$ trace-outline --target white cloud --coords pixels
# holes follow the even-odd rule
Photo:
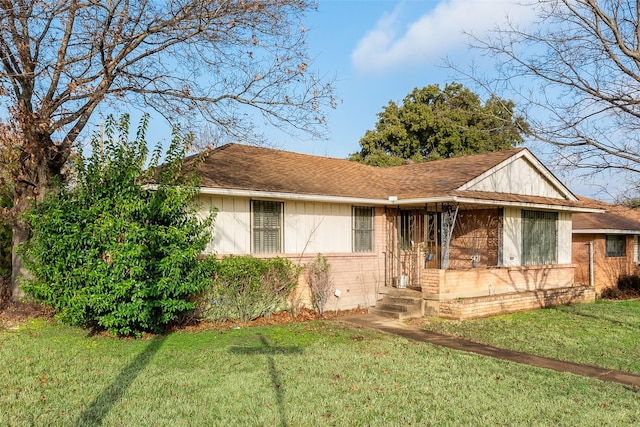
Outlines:
[[[532,19],[535,15],[533,6],[520,6],[515,1],[503,0],[446,0],[440,2],[426,14],[405,26],[404,33],[400,19],[403,4],[398,5],[393,12],[382,17],[373,29],[360,40],[351,55],[352,64],[361,71],[380,71],[428,63],[435,63],[459,49],[466,49],[467,36],[463,32],[470,32],[477,36],[487,32],[500,23],[505,22],[507,16],[511,21],[523,23]]]

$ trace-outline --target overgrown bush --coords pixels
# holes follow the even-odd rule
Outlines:
[[[211,263],[197,260],[209,241],[213,214],[202,220],[196,216],[196,208],[192,203],[196,190],[197,181],[192,174],[183,172],[185,146],[190,141],[175,131],[162,168],[157,168],[161,152],[160,147],[156,149],[147,165],[147,147],[145,139],[148,117],[143,118],[134,141],[129,142],[129,117],[124,115],[117,123],[113,116],[106,119],[104,139],[97,135],[93,138],[91,156],[85,159],[80,153],[75,160],[75,182],[73,186],[61,187],[59,195],[51,196],[26,216],[32,232],[32,239],[26,247],[25,262],[34,277],[23,288],[38,301],[52,306],[60,319],[66,323],[107,330],[118,335],[138,335],[144,331],[158,332],[183,313],[194,308],[193,296],[202,291],[212,278]],[[144,185],[153,179],[157,187],[152,191]]]
[[[629,291],[640,295],[640,277],[636,275],[624,275],[619,278],[617,284],[618,289],[623,292]]]
[[[607,288],[601,292],[600,297],[604,299],[631,299],[640,297],[640,277],[636,275],[624,275],[619,278],[616,286]]]
[[[314,308],[322,317],[324,314],[325,308],[330,295],[331,290],[333,286],[331,276],[330,265],[326,257],[320,254],[318,254],[314,260],[307,265],[307,273],[311,296],[311,301]]]
[[[245,323],[262,316],[268,317],[272,314],[286,309],[288,305],[288,299],[298,283],[300,268],[287,259],[279,258],[260,259],[249,256],[229,256],[215,263],[215,270],[214,279],[210,285],[201,295],[198,300],[198,314],[201,318],[216,322],[235,321]]]

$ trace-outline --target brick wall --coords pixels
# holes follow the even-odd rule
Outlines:
[[[507,293],[554,289],[573,286],[574,265],[555,265],[553,266],[538,266],[504,267],[446,270],[424,270],[421,283],[423,295],[427,298],[432,298],[433,294],[438,294],[441,299],[449,299],[488,296]]]
[[[479,209],[473,210],[461,211],[458,216],[449,249],[449,264],[450,268],[468,268],[472,267],[472,259],[475,258],[477,267],[498,266],[498,243],[499,209]]]
[[[523,292],[515,294],[507,294],[454,300],[439,301],[439,316],[454,319],[468,319],[542,308],[570,303],[584,303],[593,302],[595,298],[595,290],[585,286],[578,286],[569,288]]]
[[[636,273],[633,260],[634,256],[634,240],[633,236],[626,236],[626,257],[606,257],[606,236],[603,234],[574,234],[572,240],[572,261],[576,265],[575,282],[579,284],[589,284],[589,242],[593,242],[594,258],[594,285],[596,292],[601,293],[605,288],[616,286],[619,277],[624,275]]]

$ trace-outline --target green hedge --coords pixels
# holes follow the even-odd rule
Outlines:
[[[200,318],[215,322],[236,321],[245,323],[262,316],[267,317],[277,312],[288,308],[288,298],[296,287],[301,268],[286,259],[280,258],[261,259],[248,256],[229,256],[215,263],[214,279],[210,286],[200,295],[197,305],[197,313]]]

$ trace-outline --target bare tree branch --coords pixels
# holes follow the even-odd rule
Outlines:
[[[174,124],[185,122],[193,127],[205,122],[216,127],[216,134],[245,142],[259,142],[261,134],[255,121],[259,119],[292,134],[322,137],[326,127],[322,109],[334,105],[332,85],[311,72],[305,44],[306,32],[301,22],[306,12],[317,7],[312,0],[109,0],[0,0],[0,103],[5,109],[3,118],[12,121],[21,140],[18,158],[12,170],[15,209],[21,212],[52,189],[72,151],[74,144],[101,105],[131,105],[144,109],[153,109]],[[14,243],[16,235],[27,236],[26,230],[14,228]]]
[[[513,99],[523,112],[530,126],[531,136],[557,149],[556,164],[573,168],[582,168],[591,172],[607,170],[640,173],[640,7],[640,1],[623,0],[541,0],[527,4],[538,12],[538,20],[530,26],[520,26],[510,22],[492,32],[490,37],[472,37],[472,46],[495,61],[498,76],[489,78],[479,76],[473,71],[465,71],[466,75],[492,93]]]

